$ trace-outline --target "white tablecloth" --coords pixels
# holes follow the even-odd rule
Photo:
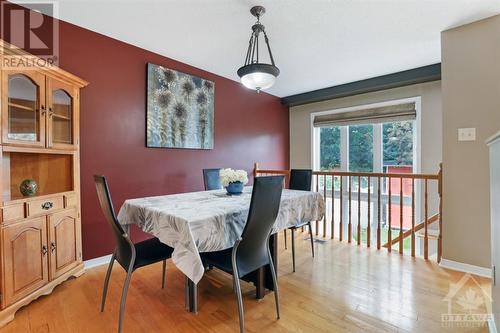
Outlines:
[[[245,187],[243,193],[238,196],[228,196],[225,190],[206,191],[142,198],[126,200],[120,210],[117,218],[122,225],[136,224],[144,231],[158,238],[162,242],[174,248],[172,259],[175,265],[188,277],[197,284],[205,272],[199,253],[223,250],[232,247],[241,234],[245,225],[250,205],[252,187]],[[276,232],[298,224],[302,222],[318,220],[322,219],[325,211],[323,197],[320,193],[284,189],[282,195],[279,214],[273,229]]]

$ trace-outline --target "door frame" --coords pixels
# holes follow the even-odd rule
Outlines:
[[[357,105],[348,107],[336,108],[323,111],[313,112],[310,115],[310,150],[311,154],[310,159],[310,164],[313,170],[319,170],[320,166],[320,131],[318,127],[314,127],[314,117],[319,116],[340,113],[355,111],[372,108],[389,106],[410,103],[415,103],[416,117],[414,121],[413,142],[413,173],[421,173],[421,96],[415,96],[406,98],[396,99],[379,102]],[[382,155],[383,151],[382,132],[382,124],[375,124],[374,131],[374,141],[377,139],[376,136],[380,136],[380,147],[374,146],[373,159],[374,157],[374,168],[373,172],[382,172]],[[416,195],[415,200],[416,207],[415,212],[415,219],[418,224],[422,219],[422,185],[418,181],[415,188]],[[341,148],[341,171],[348,171],[348,159],[349,151]],[[341,130],[341,145],[345,146],[349,141],[347,127]],[[343,176],[344,182],[347,180]],[[418,241],[416,243],[418,248]]]

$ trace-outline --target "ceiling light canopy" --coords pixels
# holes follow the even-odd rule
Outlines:
[[[280,71],[275,65],[274,59],[271,50],[268,37],[265,31],[265,27],[260,22],[260,18],[265,12],[265,8],[261,6],[255,6],[250,9],[251,14],[257,18],[257,22],[252,27],[252,33],[250,38],[244,66],[240,67],[237,72],[238,75],[241,79],[242,84],[246,87],[258,91],[267,89],[273,86]],[[263,35],[271,63],[271,64],[260,62],[261,58],[259,58],[259,37]]]

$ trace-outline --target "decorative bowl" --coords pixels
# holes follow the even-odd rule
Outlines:
[[[244,186],[242,182],[231,182],[226,188],[227,193],[230,195],[238,195],[242,193],[243,189]]]
[[[36,181],[32,179],[26,179],[22,181],[20,185],[20,191],[22,195],[27,196],[32,196],[36,195],[38,189],[38,185]]]

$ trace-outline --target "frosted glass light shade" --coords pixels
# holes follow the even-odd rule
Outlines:
[[[259,91],[267,89],[273,86],[279,73],[279,69],[277,67],[267,64],[253,64],[241,67],[238,71],[238,75],[240,76],[242,84],[247,88]]]
[[[266,73],[258,72],[247,74],[240,78],[242,83],[245,87],[250,89],[257,90],[264,90],[269,88],[274,85],[275,81],[276,81],[276,77],[270,74]]]

